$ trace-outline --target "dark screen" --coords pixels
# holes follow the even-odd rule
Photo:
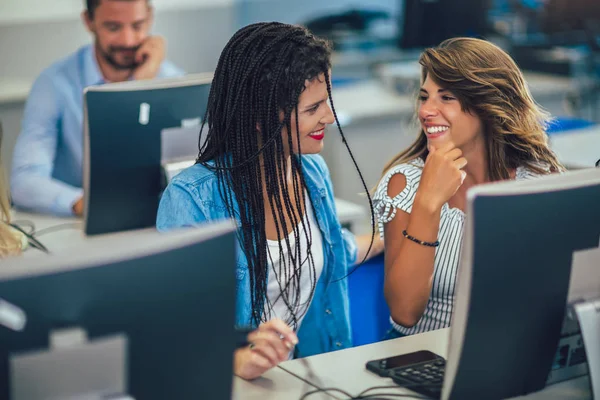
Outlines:
[[[392,369],[396,368],[420,363],[434,360],[440,357],[434,353],[424,350],[416,352],[392,357],[382,360],[381,365],[382,369]]]
[[[459,36],[478,37],[484,36],[488,30],[487,15],[488,7],[488,0],[454,0],[450,1],[436,0],[401,0],[401,16],[399,20],[399,34],[398,46],[403,49],[422,48],[436,46],[446,39]]]
[[[47,349],[49,345],[49,332],[66,327],[82,327],[91,340],[104,338],[116,334],[125,334],[129,339],[126,389],[133,398],[148,400],[181,399],[223,399],[231,396],[232,358],[235,341],[233,322],[235,307],[235,233],[231,232],[205,241],[183,246],[176,245],[163,252],[80,268],[67,259],[64,271],[4,280],[0,275],[0,290],[3,299],[22,308],[27,316],[27,326],[21,333],[0,327],[0,400],[11,400],[9,355]],[[131,246],[145,246],[145,242]]]

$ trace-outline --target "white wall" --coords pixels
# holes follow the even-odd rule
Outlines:
[[[0,25],[10,25],[28,23],[55,21],[61,21],[73,19],[78,19],[80,14],[84,7],[85,0],[0,0]],[[237,0],[151,0],[157,11],[172,10],[190,9],[202,7],[223,6],[230,6]]]

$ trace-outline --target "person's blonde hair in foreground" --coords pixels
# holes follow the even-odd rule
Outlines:
[[[507,179],[527,179],[540,175],[564,170],[549,147],[545,130],[549,117],[534,102],[521,72],[510,56],[497,46],[484,40],[469,38],[453,38],[445,41],[435,48],[425,50],[420,57],[422,76],[417,116],[421,127],[417,140],[390,161],[377,188],[374,199],[381,235],[385,235],[385,295],[391,312],[393,328],[388,336],[394,337],[424,332],[449,326],[452,312],[456,276],[462,243],[467,190],[475,185]]]
[[[22,234],[14,229],[10,226],[10,208],[8,188],[4,169],[0,163],[0,217],[1,221],[0,226],[0,258],[3,258],[20,254],[23,248]]]

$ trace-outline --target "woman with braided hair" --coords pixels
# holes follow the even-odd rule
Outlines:
[[[157,229],[164,230],[232,217],[238,224],[238,242],[236,326],[249,328],[248,341],[250,345],[236,350],[234,360],[234,373],[246,379],[253,379],[291,356],[301,357],[349,347],[352,343],[349,316],[347,275],[350,266],[382,251],[381,241],[370,235],[355,237],[341,227],[336,215],[332,184],[327,167],[320,155],[326,126],[338,121],[331,97],[330,72],[330,48],[327,42],[314,36],[303,27],[272,22],[253,24],[239,30],[230,40],[221,54],[212,83],[205,119],[208,129],[206,140],[201,140],[197,164],[174,177],[162,197],[157,219]]]

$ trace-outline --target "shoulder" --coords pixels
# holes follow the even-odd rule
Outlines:
[[[391,195],[396,195],[406,188],[417,188],[422,174],[424,163],[421,159],[416,159],[407,163],[399,164],[392,167],[385,172],[378,185],[376,192],[376,197],[381,197]]]
[[[302,166],[301,166],[307,188],[312,196],[318,196],[333,208],[334,200],[333,186],[328,168],[323,157],[317,154],[312,154],[310,155],[302,155],[301,158]]]
[[[305,170],[316,173],[327,175],[329,175],[329,171],[326,163],[322,156],[318,154],[310,154],[308,155],[302,155],[301,160],[302,158],[302,163]]]
[[[58,91],[58,88],[63,87],[71,82],[76,75],[76,69],[80,58],[83,52],[87,51],[87,46],[85,46],[45,68],[38,76],[34,82],[32,90],[33,92],[37,89],[45,91]]]
[[[216,172],[208,167],[200,164],[196,164],[185,169],[171,179],[170,185],[177,186],[185,189],[190,192],[196,192],[204,188],[217,188],[218,182]]]
[[[315,186],[318,190],[331,192],[330,195],[333,196],[333,187],[328,167],[323,157],[317,154],[312,154],[308,155],[302,155],[301,160],[303,173],[309,187]]]
[[[92,52],[91,45],[87,45],[81,47],[74,52],[57,61],[44,70],[42,74],[53,76],[59,79],[72,79],[75,75],[77,68],[82,64],[84,57],[89,57],[88,53]]]
[[[156,226],[160,230],[165,230],[187,226],[193,226],[208,221],[228,218],[227,208],[221,198],[217,176],[212,170],[202,165],[195,165],[186,169],[171,179],[161,198],[158,210]]]
[[[416,159],[406,163],[397,165],[392,167],[385,173],[380,182],[373,197],[374,210],[378,218],[380,225],[380,233],[383,237],[383,224],[393,220],[398,209],[408,213],[412,212],[412,206],[420,180],[424,163],[421,159]]]
[[[537,162],[532,165],[528,166],[521,166],[517,168],[516,173],[515,180],[526,180],[533,179],[551,174],[552,173],[550,165],[545,163]]]
[[[185,75],[185,72],[169,60],[164,60],[161,64],[160,69],[158,73],[158,77],[162,78],[179,77]]]

